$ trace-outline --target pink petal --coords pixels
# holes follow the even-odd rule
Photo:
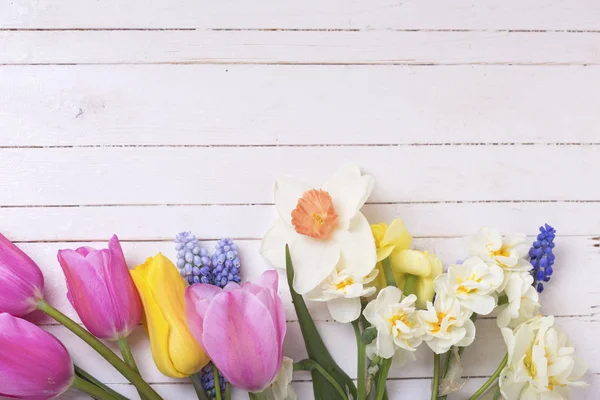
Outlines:
[[[0,397],[9,397],[32,400],[47,399],[57,397],[69,388],[74,375],[73,365],[66,349],[56,338],[33,324],[5,313],[0,315],[0,375]]]
[[[276,293],[278,290],[279,276],[276,270],[267,270],[254,282],[259,285],[269,289]]]
[[[224,290],[214,285],[204,284],[196,284],[186,288],[185,295],[185,314],[188,327],[190,331],[198,343],[204,348],[202,339],[203,335],[203,326],[205,315],[211,301],[215,296]]]
[[[282,343],[278,341],[277,334],[271,314],[262,302],[250,293],[243,291],[231,291],[222,293],[214,297],[205,315],[204,323],[203,342],[205,350],[214,363],[228,380],[235,386],[248,391],[260,391],[270,384],[275,377],[281,365]]]

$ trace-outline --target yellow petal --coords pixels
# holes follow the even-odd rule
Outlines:
[[[378,248],[376,249],[377,255],[377,261],[379,262],[383,260],[389,256],[392,252],[394,250],[394,246],[385,246],[387,247]]]
[[[385,223],[381,223],[377,224],[372,224],[371,227],[372,233],[377,247],[379,248],[380,244],[383,240],[385,233],[387,229],[387,224]]]
[[[415,294],[417,297],[416,305],[418,308],[425,309],[426,307],[427,301],[433,301],[434,293],[434,280],[427,278],[421,278],[423,279],[418,279],[415,285]]]
[[[182,378],[193,374],[197,372],[208,363],[209,359],[190,333],[185,320],[184,304],[185,284],[175,266],[165,257],[160,252],[157,256],[150,258],[143,264],[138,266],[131,273],[144,305],[146,328],[149,334],[153,358],[159,370],[165,375],[176,378]]]
[[[390,262],[392,269],[395,273],[412,274],[421,277],[427,277],[431,274],[431,269],[429,261],[425,255],[422,252],[414,250],[401,250],[399,251],[395,250],[390,255]]]
[[[390,246],[394,246],[396,250],[402,250],[409,249],[411,245],[412,241],[412,237],[408,231],[407,231],[403,222],[401,219],[394,219],[389,226],[385,232],[385,234],[381,243],[381,247]]]

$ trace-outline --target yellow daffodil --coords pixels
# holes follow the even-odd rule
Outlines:
[[[209,359],[203,350],[193,337],[187,326],[185,314],[184,298],[186,286],[175,266],[159,252],[155,257],[148,258],[145,263],[136,267],[131,273],[144,307],[144,325],[149,334],[151,349],[154,361],[158,368],[164,375],[175,378],[183,378],[198,372],[208,363]]]
[[[434,296],[434,281],[442,272],[443,268],[440,259],[436,256],[426,251],[408,250],[393,252],[390,256],[390,264],[399,288],[404,288],[407,273],[416,276],[414,291],[417,297],[416,304],[418,308],[425,308],[428,301],[432,301]]]
[[[405,250],[410,248],[412,241],[412,237],[406,229],[402,220],[400,219],[394,219],[389,226],[386,223],[372,224],[371,228],[376,245],[377,257],[377,261],[379,262],[388,257],[394,251]]]

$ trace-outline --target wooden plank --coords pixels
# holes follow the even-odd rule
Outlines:
[[[0,3],[0,28],[40,28],[44,29],[95,28],[216,28],[359,29],[563,29],[577,30],[600,29],[600,8],[595,0],[508,0],[504,1],[488,0],[457,0],[450,2],[442,0],[403,1],[391,0],[374,0],[367,2],[335,0],[326,1],[308,0],[297,2],[290,0],[262,0],[251,3],[241,0],[232,0],[216,4],[208,0],[157,0],[150,2],[135,0],[124,2],[117,0],[105,0],[101,2],[89,0],[37,1],[18,0]]]
[[[589,319],[595,318],[595,310],[600,304],[596,296],[597,284],[600,279],[600,251],[593,245],[598,242],[586,237],[558,237],[555,253],[558,261],[556,265],[552,283],[548,285],[542,297],[543,312],[560,316],[585,316]],[[51,304],[62,310],[75,320],[80,321],[66,298],[66,288],[64,277],[56,259],[57,250],[67,248],[76,248],[82,245],[88,245],[98,248],[105,247],[107,242],[99,243],[20,243],[19,246],[32,257],[44,272],[46,285],[46,297]],[[467,257],[468,247],[465,238],[429,238],[415,239],[414,248],[430,251],[437,254],[445,266]],[[175,261],[175,253],[171,242],[124,242],[123,246],[128,263],[131,268],[145,261],[149,257],[160,252]],[[243,278],[251,280],[256,278],[269,267],[258,253],[260,240],[237,240],[241,253]],[[297,319],[285,277],[280,273],[280,292],[285,305],[286,317],[290,322]],[[323,303],[309,302],[309,307],[314,319],[323,321],[332,319],[326,307]],[[577,301],[565,301],[565,293],[577,294]],[[35,317],[34,321],[41,323],[52,323],[49,319]],[[211,251],[214,247],[214,243],[205,241],[204,246]]]
[[[176,232],[191,230],[202,240],[213,240],[225,237],[249,239],[260,239],[269,228],[276,217],[275,208],[271,205],[194,205],[164,206],[130,206],[108,207],[98,206],[76,207],[0,207],[0,218],[3,234],[18,242],[45,241],[106,241],[117,232],[122,241],[170,241]],[[471,235],[483,226],[492,226],[504,232],[521,232],[531,235],[537,235],[540,224],[549,223],[558,229],[559,235],[600,236],[600,203],[564,202],[500,202],[464,203],[443,202],[435,203],[368,204],[361,210],[372,223],[402,218],[412,235],[418,237],[458,237]]]
[[[483,320],[476,323],[478,331],[475,343],[465,351],[465,376],[490,376],[493,372],[507,350],[494,320]],[[59,326],[47,326],[46,329],[60,339],[67,347],[76,363],[105,383],[126,383],[125,379],[113,369],[90,348],[70,332]],[[351,325],[327,322],[318,322],[317,326],[327,347],[340,366],[352,377],[356,378],[356,345]],[[557,322],[569,335],[579,353],[590,365],[589,372],[593,374],[600,372],[600,363],[596,346],[600,333],[598,324],[575,318],[561,318]],[[165,382],[172,383],[178,381],[163,376],[153,363],[146,333],[141,328],[135,330],[130,337],[132,351],[144,378],[150,383]],[[431,352],[427,346],[423,344],[416,352],[417,360],[407,368],[391,368],[389,378],[428,378],[432,376],[432,361]],[[284,354],[292,359],[299,360],[307,357],[304,347],[298,344],[303,343],[298,323],[289,323],[284,346]],[[300,380],[309,379],[309,374],[299,373],[294,378]],[[110,345],[116,350],[116,346]]]
[[[600,65],[600,34],[596,32],[507,32],[485,31],[285,31],[211,31],[189,30],[147,31],[113,30],[109,31],[5,31],[0,46],[0,64],[142,64],[171,63],[194,64],[343,64],[381,64],[418,65],[426,64],[463,65],[481,64],[490,65],[522,64],[527,65]]]
[[[183,65],[121,66],[37,66],[0,68],[0,123],[4,133],[0,133],[0,146],[179,145],[385,144],[506,143],[540,143],[557,142],[598,143],[600,139],[600,92],[593,89],[600,86],[600,67],[560,67],[544,68],[493,66],[446,66],[424,67],[385,66],[333,66],[321,68],[313,66]]]
[[[600,200],[600,186],[590,184],[600,168],[599,146],[432,146],[372,147],[270,147],[252,148],[238,147],[216,148],[78,148],[0,149],[0,170],[9,172],[0,176],[0,205],[37,205],[174,204],[271,203],[272,189],[276,176],[287,175],[299,177],[318,186],[345,160],[352,160],[378,180],[369,201],[377,202],[424,201],[527,200]]]

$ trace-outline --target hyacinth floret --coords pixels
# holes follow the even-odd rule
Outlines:
[[[175,239],[175,248],[177,252],[177,258],[176,265],[182,277],[191,285],[197,283],[204,283],[213,284],[213,278],[211,268],[211,260],[208,251],[200,246],[198,239],[190,232],[182,232],[177,235]]]
[[[241,283],[240,272],[240,268],[241,264],[238,251],[237,246],[232,239],[224,238],[217,242],[212,258],[212,262],[213,284],[220,287],[225,287],[230,282]]]

